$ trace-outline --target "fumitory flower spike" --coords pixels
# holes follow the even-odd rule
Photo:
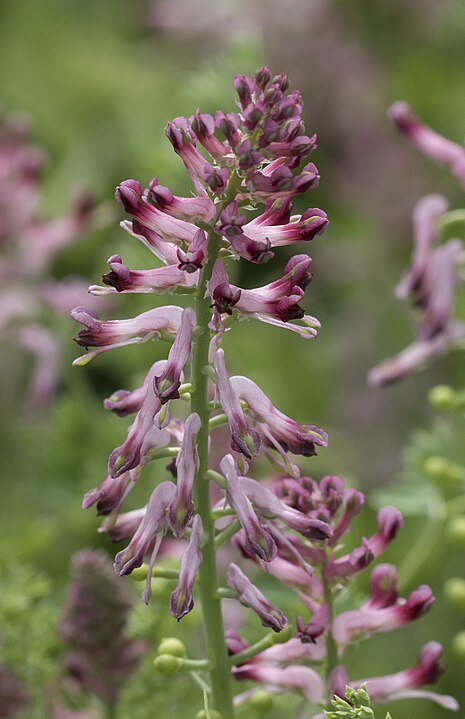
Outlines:
[[[342,477],[327,474],[319,481],[303,474],[290,455],[310,458],[329,443],[326,431],[313,424],[300,423],[279,410],[257,384],[245,376],[229,376],[223,343],[237,316],[288,329],[305,339],[315,338],[321,323],[304,309],[305,291],[312,278],[311,259],[301,247],[269,284],[245,289],[232,283],[231,263],[241,259],[254,264],[273,260],[280,247],[311,241],[328,228],[327,214],[316,206],[293,214],[293,198],[319,185],[320,173],[309,157],[316,147],[316,135],[305,133],[302,97],[283,72],[275,76],[264,66],[253,76],[239,75],[233,80],[238,99],[236,112],[205,113],[201,107],[189,117],[178,117],[168,123],[165,134],[190,177],[192,196],[179,197],[155,177],[145,185],[134,178],[120,182],[114,195],[129,217],[121,225],[130,237],[143,244],[157,264],[149,270],[131,270],[117,253],[110,256],[102,287],[91,286],[92,295],[132,293],[186,295],[182,305],[157,306],[127,320],[101,320],[94,312],[78,306],[71,316],[83,325],[75,340],[90,351],[74,363],[78,365],[115,348],[159,339],[169,347],[162,360],[153,361],[141,385],[131,390],[118,390],[105,400],[104,407],[120,417],[133,415],[125,440],[110,454],[105,480],[84,497],[84,507],[94,505],[105,518],[100,531],[127,545],[116,554],[114,567],[120,577],[137,570],[137,578],[146,578],[142,599],[148,604],[152,583],[159,575],[176,582],[169,600],[171,615],[178,621],[193,610],[198,595],[204,619],[206,659],[192,659],[162,650],[154,667],[167,673],[183,669],[210,673],[208,681],[197,675],[205,690],[202,716],[235,719],[235,706],[248,700],[249,692],[233,695],[233,680],[247,680],[266,686],[266,693],[296,691],[314,706],[329,700],[345,679],[344,650],[357,636],[399,628],[425,613],[434,601],[430,588],[423,584],[405,600],[398,597],[395,572],[388,564],[373,570],[370,596],[361,606],[338,614],[333,601],[340,590],[381,555],[400,530],[403,518],[393,507],[380,509],[377,530],[350,550],[343,544],[365,502],[362,492],[346,487]],[[451,316],[458,248],[454,242],[435,249],[436,236],[429,224],[443,209],[436,200],[416,225],[419,239],[405,293],[422,305],[417,338],[422,348],[448,341],[458,330]],[[269,631],[253,645],[224,627],[222,600],[239,603],[257,615]],[[394,675],[392,697],[414,691],[440,674],[437,645],[423,650],[418,668]],[[158,467],[146,506],[124,512],[126,499],[137,481],[142,491],[148,465],[164,459],[165,470]],[[277,581],[294,592],[292,628],[283,612],[273,605],[272,584]],[[254,478],[255,464],[270,458],[273,472],[259,481]],[[374,697],[385,697],[388,689],[382,679],[371,679]],[[212,440],[224,430],[231,453]],[[217,562],[217,552],[225,551],[226,561]],[[265,573],[271,576],[264,591],[261,585]],[[166,555],[177,568],[162,565]]]

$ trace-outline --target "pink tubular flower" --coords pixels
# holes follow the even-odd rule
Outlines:
[[[399,131],[407,136],[416,147],[427,156],[447,166],[451,172],[461,184],[465,187],[465,147],[445,138],[420,121],[406,102],[395,102],[389,110],[389,116]]]
[[[108,475],[98,487],[86,493],[83,499],[82,508],[87,509],[96,503],[97,515],[106,515],[111,513],[121,505],[126,495],[127,489],[131,482],[130,472],[126,472],[115,478]]]
[[[436,222],[448,209],[448,201],[440,195],[431,194],[424,197],[418,202],[414,208],[412,216],[413,230],[413,254],[410,268],[399,283],[396,289],[396,296],[401,299],[411,299],[414,304],[423,308],[427,303],[431,288],[431,270],[434,263],[434,252],[439,240],[439,235]]]
[[[255,263],[262,263],[267,261],[275,255],[271,250],[271,244],[269,240],[255,241],[245,235],[242,228],[247,220],[246,216],[239,213],[237,200],[232,202],[221,212],[218,224],[216,226],[216,232],[228,240],[234,252],[241,257]]]
[[[169,352],[167,362],[161,374],[155,376],[154,381],[155,392],[162,404],[170,400],[179,398],[179,388],[181,384],[181,376],[184,366],[188,360],[190,355],[192,334],[195,324],[196,319],[195,312],[190,306],[182,310],[179,329],[173,344]]]
[[[379,510],[377,519],[378,523],[378,531],[367,540],[369,547],[375,558],[379,556],[393,540],[402,526],[403,522],[402,514],[396,509],[392,507],[384,507]]]
[[[321,429],[312,425],[301,425],[285,415],[276,408],[262,390],[251,380],[243,376],[235,376],[231,378],[232,390],[238,398],[246,403],[255,420],[260,423],[260,428],[267,431],[272,439],[282,446],[285,451],[305,456],[312,456],[316,454],[315,446],[327,446],[327,434]],[[267,435],[265,435],[269,444],[270,442]]]
[[[152,570],[157,556],[161,541],[166,529],[166,513],[175,493],[175,484],[166,481],[158,484],[150,496],[146,512],[137,530],[128,546],[117,554],[115,558],[115,569],[120,576],[131,573],[134,568],[141,566],[146,555],[151,551],[151,556],[146,587],[144,593],[144,601],[148,603]]]
[[[308,517],[301,512],[290,507],[279,500],[273,492],[255,480],[245,477],[239,477],[239,483],[241,488],[249,499],[264,517],[273,518],[277,518],[290,528],[293,529],[309,539],[322,541],[326,540],[332,536],[332,531],[330,526],[326,523],[314,518]]]
[[[451,325],[445,333],[440,334],[428,341],[417,341],[411,344],[396,356],[384,361],[370,370],[367,377],[369,385],[376,387],[383,386],[402,380],[413,373],[422,369],[432,360],[446,355],[453,346],[465,339],[465,326],[458,322]]]
[[[136,221],[122,221],[119,226],[128,234],[136,239],[140,242],[165,265],[176,265],[178,261],[177,254],[178,246],[173,243],[165,241],[157,232],[149,229]]]
[[[196,514],[192,523],[192,529],[187,548],[181,557],[180,566],[179,580],[176,588],[171,595],[170,604],[171,613],[175,619],[179,620],[193,609],[194,604],[192,592],[196,574],[202,560],[201,545],[203,534],[203,527],[200,515]]]
[[[190,126],[195,135],[206,151],[220,164],[224,164],[230,158],[231,154],[230,148],[226,144],[221,142],[215,135],[216,124],[214,119],[211,115],[203,113],[198,109],[195,114],[190,119]]]
[[[246,539],[246,547],[255,555],[265,562],[271,562],[275,557],[277,552],[277,548],[273,539],[269,533],[260,523],[250,501],[240,486],[238,477],[233,457],[227,454],[220,462],[220,468],[227,481],[227,500],[236,512],[237,518],[241,524],[245,533]]]
[[[108,468],[111,476],[116,477],[123,473],[140,465],[144,457],[144,448],[148,445],[153,448],[153,442],[157,443],[161,439],[166,440],[166,434],[158,434],[163,431],[155,426],[155,418],[162,407],[162,403],[154,388],[154,374],[157,362],[149,371],[144,384],[146,388],[145,395],[138,412],[132,424],[129,428],[125,442],[114,450],[109,457]]]
[[[193,515],[194,509],[192,498],[192,492],[195,475],[198,467],[198,459],[195,442],[201,425],[199,416],[193,412],[187,419],[184,426],[184,433],[180,451],[176,459],[177,479],[176,492],[169,509],[170,526],[174,535],[179,538],[183,536],[188,523]]]
[[[131,215],[136,221],[150,230],[154,231],[167,241],[177,243],[186,242],[190,242],[194,237],[196,230],[195,226],[190,223],[172,216],[160,210],[149,202],[148,198],[143,196],[141,186],[139,182],[135,180],[126,180],[119,185],[116,190],[115,196],[118,202],[122,204],[127,213]]]
[[[206,235],[203,230],[198,230],[189,245],[187,250],[185,251],[180,248],[177,249],[178,268],[188,274],[188,277],[185,281],[190,287],[197,281],[197,277],[189,277],[203,266],[207,253],[207,246],[208,244]]]
[[[458,269],[459,259],[463,248],[460,240],[451,240],[435,249],[430,258],[426,275],[422,281],[420,300],[422,311],[416,327],[417,340],[395,357],[385,361],[371,370],[368,375],[368,382],[375,386],[383,385],[399,380],[414,371],[422,368],[430,359],[445,354],[455,345],[465,338],[465,325],[452,317],[456,286],[459,280]]]
[[[310,620],[306,623],[304,623],[300,616],[297,619],[297,635],[301,642],[306,643],[315,643],[317,638],[323,635],[328,628],[329,618],[329,607],[327,603],[324,603],[320,605],[316,604]]]
[[[371,609],[382,609],[396,604],[398,599],[397,586],[397,574],[396,569],[393,565],[387,564],[380,564],[371,572],[370,587],[370,597],[364,606]]]
[[[248,179],[251,189],[251,193],[254,198],[271,199],[276,199],[281,198],[288,199],[294,196],[305,192],[318,186],[320,177],[317,167],[312,163],[308,163],[302,170],[300,174],[294,175],[289,167],[279,159],[275,163],[271,163],[265,170],[257,170],[250,173]]]
[[[133,536],[137,530],[146,513],[147,507],[144,507],[119,514],[114,520],[104,521],[98,531],[102,533],[106,533],[109,539],[114,542],[128,541]]]
[[[200,221],[209,222],[213,218],[215,211],[214,203],[205,195],[198,195],[186,198],[173,195],[169,189],[158,184],[158,180],[155,178],[150,182],[147,194],[149,200],[156,208],[173,217],[191,222]]]
[[[368,635],[392,630],[407,624],[423,615],[430,607],[434,600],[431,589],[427,585],[422,585],[410,594],[407,600],[399,601],[395,604],[383,607],[377,606],[373,609],[373,603],[358,610],[354,610],[341,613],[334,621],[332,627],[332,633],[336,642],[341,645],[346,645],[356,637],[360,635]]]
[[[249,290],[240,288],[230,284],[222,263],[217,263],[218,267],[212,276],[210,284],[210,292],[215,306],[220,314],[225,312],[231,314],[233,307],[244,317],[249,317],[294,331],[304,338],[314,338],[320,325],[319,320],[305,314],[305,310],[298,305],[305,295],[305,289],[311,278],[308,268],[311,262],[311,258],[305,255],[299,255],[292,258],[285,267],[283,277],[265,286]],[[290,320],[301,320],[303,324],[299,325],[290,324]]]
[[[213,362],[216,373],[216,377],[219,399],[221,405],[223,410],[227,416],[232,439],[231,440],[231,447],[236,451],[240,452],[249,459],[258,454],[260,447],[260,438],[256,430],[250,427],[244,414],[238,397],[233,387],[232,382],[227,373],[224,357],[224,351],[220,348],[216,353]]]
[[[283,667],[270,664],[262,664],[254,662],[233,668],[233,673],[236,679],[245,679],[276,688],[281,691],[287,691],[292,690],[299,691],[307,700],[310,704],[319,704],[323,697],[324,690],[322,681],[317,672],[308,667],[297,665],[291,665]]]
[[[248,578],[236,564],[232,563],[228,566],[227,575],[227,580],[228,586],[237,592],[237,596],[240,602],[245,606],[253,610],[259,617],[263,626],[271,628],[276,632],[282,631],[287,625],[287,620],[281,611],[272,606],[263,594]]]
[[[300,216],[293,216],[288,224],[275,224],[271,225],[263,224],[258,225],[252,223],[243,225],[243,233],[252,240],[258,242],[269,241],[272,247],[284,246],[301,241],[308,241],[313,239],[317,235],[322,234],[329,224],[326,213],[318,208],[309,208]]]
[[[122,261],[120,255],[113,255],[107,261],[110,271],[101,276],[105,287],[94,285],[89,288],[89,292],[94,295],[103,295],[117,293],[142,293],[163,294],[184,287],[193,287],[195,280],[176,266],[170,265],[149,270],[130,270]]]
[[[332,545],[349,530],[351,522],[360,511],[364,503],[365,499],[363,494],[354,489],[345,489],[342,496],[343,507],[342,512],[338,518],[332,539]]]
[[[109,410],[122,417],[137,412],[141,407],[144,399],[147,393],[147,389],[150,382],[153,382],[153,378],[161,373],[165,367],[167,362],[166,360],[160,360],[153,364],[146,376],[141,386],[132,391],[124,390],[117,390],[108,398],[104,400],[104,408]]]
[[[362,545],[356,548],[349,553],[336,559],[331,559],[327,564],[324,571],[325,577],[329,580],[346,579],[363,570],[373,561],[374,557],[368,541],[364,538],[362,541]]]
[[[139,344],[159,337],[159,333],[164,331],[172,335],[178,331],[180,324],[182,309],[176,306],[166,306],[147,311],[131,319],[103,321],[84,307],[77,307],[71,313],[72,318],[77,322],[82,324],[87,328],[80,331],[74,340],[83,347],[94,347],[97,348],[74,360],[73,365],[84,365],[100,354],[111,349],[132,344]]]
[[[447,709],[456,711],[460,708],[458,702],[452,697],[425,690],[419,688],[424,685],[436,682],[444,669],[439,660],[442,653],[442,646],[437,642],[431,641],[424,645],[419,656],[417,665],[413,668],[407,669],[394,674],[351,682],[352,686],[357,687],[364,683],[371,698],[376,701],[388,702],[403,699],[413,698],[428,699]]]
[[[196,138],[187,120],[181,116],[168,123],[166,130],[166,135],[171,143],[175,152],[180,156],[193,181],[195,188],[198,193],[204,192],[205,183],[204,178],[206,170],[208,170],[209,164],[198,151],[195,146]]]

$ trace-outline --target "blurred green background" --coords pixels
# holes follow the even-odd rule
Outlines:
[[[338,474],[369,491],[389,487],[402,468],[403,449],[416,428],[427,428],[432,420],[426,390],[438,381],[463,384],[463,358],[454,355],[393,389],[375,390],[366,387],[365,373],[377,361],[400,350],[411,338],[408,312],[394,299],[393,288],[410,254],[410,215],[413,204],[426,192],[444,192],[454,208],[463,205],[461,193],[447,173],[416,154],[389,126],[385,110],[396,99],[405,99],[437,130],[459,142],[465,130],[465,4],[460,0],[339,1],[302,0],[212,3],[208,1],[39,0],[12,3],[0,2],[0,103],[5,113],[21,111],[30,116],[35,142],[49,153],[41,214],[49,218],[66,211],[73,186],[87,186],[100,202],[111,200],[116,183],[132,176],[145,184],[154,176],[180,194],[190,191],[183,168],[164,135],[164,126],[171,117],[233,106],[232,76],[267,63],[274,72],[285,71],[303,94],[308,129],[320,138],[313,158],[323,176],[319,189],[300,201],[326,209],[331,228],[311,245],[315,278],[307,293],[306,307],[323,322],[318,339],[308,344],[289,332],[242,322],[225,340],[231,371],[253,377],[285,413],[328,429],[331,446],[306,464],[311,475]],[[27,594],[28,581],[20,579],[24,570],[47,577],[50,629],[53,633],[73,551],[85,546],[104,546],[93,512],[80,511],[81,494],[104,478],[108,452],[121,442],[126,422],[103,412],[101,401],[117,387],[136,387],[152,357],[162,356],[163,348],[149,345],[127,348],[98,359],[86,368],[69,369],[77,350],[71,340],[76,330],[71,320],[56,327],[64,342],[63,379],[51,408],[39,418],[24,411],[24,392],[30,361],[12,347],[1,356],[1,418],[2,494],[0,537],[4,585],[12,597]],[[439,601],[428,616],[411,628],[368,643],[354,655],[354,675],[395,671],[413,662],[419,645],[432,637],[448,644],[465,622],[445,604],[440,591],[446,577],[464,572],[461,552],[426,562],[419,580],[431,582]],[[119,253],[130,267],[150,267],[150,256],[118,228],[122,208],[114,203],[112,222],[88,234],[60,255],[52,271],[56,279],[74,273],[98,283],[108,255]],[[187,711],[190,686],[173,685],[178,693],[167,695],[148,665],[139,672],[121,710],[121,717],[167,716]],[[34,639],[28,649],[31,681],[37,688],[46,681],[38,669],[57,648],[33,631],[34,611],[24,598],[25,608],[14,621],[1,609],[10,644],[26,633]],[[291,254],[284,248],[271,264],[236,268],[238,285],[251,286],[272,280]],[[106,316],[129,317],[151,306],[151,298],[117,297]],[[393,717],[439,717],[444,711],[421,702],[392,706]],[[461,698],[463,666],[456,658],[442,682],[443,689]],[[152,607],[143,614],[155,636],[177,630]],[[402,557],[417,534],[417,525],[412,517],[390,558]],[[464,441],[460,426],[441,428],[451,446]],[[360,535],[374,524],[369,511],[360,524]],[[46,717],[39,705],[30,717]],[[283,704],[275,716],[288,716]]]

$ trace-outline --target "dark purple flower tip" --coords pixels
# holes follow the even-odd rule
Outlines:
[[[247,259],[256,264],[263,264],[273,259],[274,253],[271,248],[271,243],[268,239],[262,242],[249,240],[246,244],[247,252]]]
[[[118,185],[115,191],[115,198],[119,204],[120,204],[124,207],[125,211],[131,214],[139,207],[142,199],[142,189],[140,183],[133,179],[128,179]]]
[[[405,604],[401,606],[403,616],[405,617],[406,621],[411,621],[421,616],[428,611],[434,602],[435,598],[430,587],[427,585],[421,585],[418,589],[414,590],[409,596]]]
[[[215,120],[211,115],[202,113],[198,108],[195,115],[190,118],[190,124],[192,129],[195,134],[199,139],[205,137],[213,135],[215,128]]]
[[[179,387],[181,386],[181,382],[180,378],[172,378],[168,376],[159,376],[154,378],[154,385],[155,393],[159,398],[162,404],[180,397],[179,392]]]
[[[271,73],[268,68],[268,67],[264,66],[257,70],[255,74],[255,82],[259,89],[264,90],[270,81],[271,79]]]
[[[399,101],[396,102],[389,108],[388,115],[391,120],[397,128],[400,131],[407,135],[414,131],[420,123],[418,118],[406,102]]]
[[[262,159],[261,153],[258,151],[253,149],[250,140],[244,140],[235,148],[235,152],[238,159],[239,168],[243,170],[248,170],[258,165]]]
[[[276,85],[281,91],[281,92],[285,92],[290,86],[290,81],[288,76],[284,73],[280,73],[273,77],[272,81],[272,85]]]
[[[215,125],[224,135],[233,148],[240,140],[238,129],[241,124],[241,117],[236,113],[228,113],[226,114],[218,110],[215,115]]]
[[[266,111],[266,106],[262,103],[257,103],[249,105],[244,111],[245,124],[247,128],[252,133],[264,115]]]
[[[229,180],[230,172],[227,168],[223,168],[219,169],[207,164],[205,165],[203,179],[212,191],[217,194],[221,194],[225,190]]]
[[[378,529],[385,539],[390,542],[394,539],[403,524],[403,518],[401,513],[396,508],[390,507],[384,507],[379,510],[377,519],[378,523]]]
[[[118,255],[113,255],[108,259],[107,263],[111,271],[102,275],[102,280],[105,285],[114,287],[118,292],[122,292],[130,285],[131,279],[131,272],[128,267],[124,265],[120,256]]]
[[[388,564],[380,564],[371,572],[370,587],[370,595],[369,605],[374,608],[381,609],[395,605],[398,599],[397,586],[397,572],[395,566]]]
[[[301,222],[305,223],[305,227],[302,234],[302,239],[309,241],[313,239],[314,237],[323,233],[329,224],[329,221],[326,213],[322,210],[318,208],[309,208],[302,214]]]
[[[249,427],[248,432],[244,433],[232,431],[231,434],[231,446],[233,450],[239,452],[244,455],[247,459],[251,460],[259,453],[261,445],[261,439],[259,433],[251,427]]]
[[[435,683],[444,672],[445,666],[439,662],[443,649],[441,644],[435,641],[431,641],[424,645],[421,650],[418,660],[418,664],[414,669],[408,670],[411,674],[415,673],[416,685],[418,686]]]
[[[240,102],[243,109],[247,107],[251,103],[252,95],[255,90],[255,84],[252,78],[244,75],[237,75],[233,81],[233,85],[239,97]]]
[[[157,178],[153,178],[149,185],[147,196],[154,206],[161,210],[171,205],[173,201],[174,197],[171,191],[167,187],[159,185]]]
[[[199,249],[198,251],[193,252],[188,249],[186,252],[179,248],[177,250],[177,256],[179,263],[178,268],[188,273],[193,273],[202,268],[205,257],[203,251]]]
[[[329,615],[329,609],[327,604],[323,604],[315,609],[310,620],[305,624],[301,617],[298,617],[296,622],[298,638],[304,643],[315,643],[317,638],[321,636],[325,631],[328,625]]]
[[[238,302],[241,296],[241,290],[234,288],[227,282],[222,282],[215,287],[212,296],[213,301],[212,305],[217,309],[220,314],[225,314],[232,315],[232,309]]]
[[[167,137],[173,146],[174,150],[178,151],[182,149],[186,141],[195,143],[195,137],[186,118],[182,117],[178,117],[167,124],[165,131]]]

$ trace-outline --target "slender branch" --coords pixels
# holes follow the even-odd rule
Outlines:
[[[230,662],[232,666],[241,664],[257,655],[274,644],[274,635],[271,632],[257,642],[241,652],[235,654],[230,657]]]
[[[225,543],[241,529],[241,523],[237,520],[233,520],[223,531],[219,532],[215,539],[215,548],[217,549]]]
[[[179,570],[175,569],[170,569],[158,566],[155,566],[152,571],[152,577],[162,578],[176,580],[179,578]],[[133,578],[137,581],[142,581],[146,579],[148,570],[148,565],[144,564],[142,566],[137,568],[133,570],[132,574]]]

